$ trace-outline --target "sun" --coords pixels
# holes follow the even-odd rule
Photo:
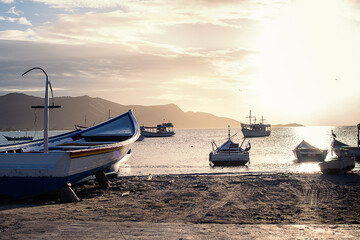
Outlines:
[[[346,16],[351,11],[344,1],[337,0],[321,1],[302,0],[293,2],[282,9],[281,13],[272,20],[264,23],[261,36],[256,43],[258,51],[257,62],[259,69],[259,77],[254,83],[254,90],[264,108],[276,108],[279,113],[283,112],[298,117],[313,115],[324,109],[330,104],[336,104],[337,100],[332,98],[332,94],[338,94],[339,87],[335,80],[343,77],[347,74],[351,79],[360,71],[354,65],[354,49],[360,52],[358,44],[359,37],[354,36],[354,28]]]

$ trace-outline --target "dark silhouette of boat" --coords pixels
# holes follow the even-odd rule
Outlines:
[[[8,136],[4,135],[3,136],[9,141],[29,141],[33,140],[33,137],[29,136],[13,137]]]

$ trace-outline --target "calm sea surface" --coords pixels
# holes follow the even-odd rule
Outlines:
[[[357,138],[357,129],[355,126],[351,127],[317,127],[273,128],[269,137],[251,139],[250,162],[249,166],[231,167],[210,167],[208,157],[211,150],[211,141],[214,140],[219,147],[227,138],[227,129],[175,129],[176,135],[172,137],[164,138],[146,138],[142,141],[136,142],[132,148],[132,155],[125,161],[121,164],[120,175],[125,176],[133,175],[164,174],[212,173],[231,172],[320,172],[318,163],[297,163],[291,150],[304,139],[314,146],[324,149],[328,149],[332,140],[331,131],[333,129],[339,141],[355,146]],[[36,138],[42,138],[42,132],[2,132],[3,135],[18,136],[28,135]],[[231,128],[231,135],[237,134],[233,137],[234,141],[241,143],[243,137],[240,129]],[[65,133],[63,131],[50,131],[49,136]],[[10,144],[4,137],[0,136],[0,144]],[[356,170],[360,169],[359,164],[356,162]]]

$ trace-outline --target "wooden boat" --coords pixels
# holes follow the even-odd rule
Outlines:
[[[249,124],[241,123],[241,130],[245,138],[259,137],[263,137],[270,136],[271,132],[271,125],[269,124],[264,124],[264,120],[262,117],[262,121],[260,123],[256,123],[256,118],[251,116],[251,111],[250,109],[250,114],[248,118],[249,118],[250,122]],[[252,118],[254,118],[254,122],[252,124]]]
[[[145,137],[169,137],[175,135],[173,128],[174,127],[172,123],[163,123],[159,125],[158,125],[155,127],[149,127],[141,126],[141,135]]]
[[[58,190],[67,183],[74,183],[81,179],[100,171],[105,171],[121,160],[129,152],[132,145],[140,135],[140,128],[131,110],[130,111],[106,122],[81,131],[75,131],[54,137],[49,140],[48,153],[44,154],[44,142],[36,141],[25,144],[9,145],[0,147],[0,194],[10,196],[17,198]]]
[[[77,130],[48,139],[47,136],[47,123],[44,123],[44,139],[21,144],[6,145],[0,147],[0,194],[16,198],[23,197],[45,193],[52,191],[57,191],[64,187],[90,175],[101,173],[122,159],[129,151],[131,146],[137,139],[140,135],[140,128],[138,123],[130,110],[130,111],[115,118],[93,127],[81,131]],[[46,116],[48,110],[47,105],[48,98],[46,96],[44,110]],[[46,89],[49,84],[46,73],[44,72],[46,76]],[[46,117],[44,121],[48,121]]]
[[[355,161],[354,157],[340,156],[342,157],[337,156],[331,158],[327,161],[320,163],[319,164],[321,172],[325,174],[344,174],[352,170],[355,166]]]
[[[354,157],[358,159],[360,159],[360,124],[358,124],[357,127],[357,146],[350,146],[344,143],[337,140],[336,141],[336,136],[332,131],[333,139],[333,140],[331,144],[332,150],[337,156],[343,156],[345,155],[349,157]]]
[[[228,140],[219,147],[218,148],[216,144],[213,140],[212,142],[212,146],[213,150],[211,151],[209,155],[209,159],[210,165],[217,166],[239,166],[244,165],[249,162],[249,151],[251,147],[250,142],[248,142],[248,145],[246,149],[243,149],[242,146],[245,140],[245,138],[244,138],[242,143],[239,147],[239,143],[234,143],[231,139],[230,132],[230,128],[229,126],[228,133]]]
[[[33,137],[29,136],[13,137],[8,136],[4,135],[3,136],[9,141],[29,141],[33,140]]]
[[[303,140],[302,141],[302,142],[296,146],[293,152],[298,161],[324,161],[324,160],[326,157],[328,150],[322,150],[313,146],[307,142]]]

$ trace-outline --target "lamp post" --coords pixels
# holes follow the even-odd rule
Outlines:
[[[48,77],[47,73],[41,68],[39,67],[35,67],[23,73],[22,76],[33,70],[38,69],[42,71],[45,74],[46,78],[45,91],[44,110],[44,153],[48,153],[48,128],[49,124],[48,117],[49,119],[48,102],[48,83],[49,85]]]

